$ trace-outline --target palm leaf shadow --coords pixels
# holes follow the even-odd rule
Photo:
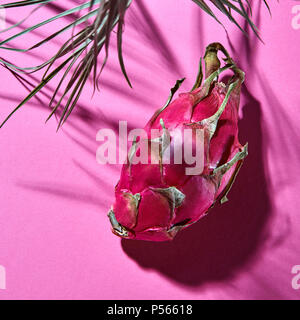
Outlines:
[[[258,258],[261,247],[267,237],[266,226],[271,214],[271,207],[264,164],[264,156],[262,113],[262,107],[260,102],[251,92],[251,88],[246,82],[242,92],[245,98],[245,103],[242,107],[243,117],[239,123],[241,143],[249,142],[249,154],[229,195],[229,202],[222,205],[218,205],[205,217],[195,224],[184,230],[171,243],[157,243],[142,241],[121,240],[122,247],[125,253],[143,268],[156,270],[171,279],[190,287],[197,287],[209,282],[231,280],[236,274]],[[253,39],[244,37],[238,42],[240,46],[237,52],[246,47],[248,51],[248,57],[240,63],[246,74],[252,72],[256,52],[255,45],[257,38]],[[259,13],[256,21],[259,28]]]

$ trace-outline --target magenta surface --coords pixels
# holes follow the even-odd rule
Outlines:
[[[298,127],[300,94],[299,81],[300,32],[291,9],[297,5],[296,1],[270,1],[272,16],[255,0],[254,12],[259,13],[254,19],[260,29],[264,44],[251,35],[248,40],[233,26],[223,19],[228,31],[229,39],[223,28],[201,12],[192,1],[152,0],[134,0],[127,14],[124,38],[124,56],[128,73],[133,85],[133,91],[128,87],[119,69],[114,44],[100,86],[101,90],[91,99],[92,85],[87,86],[78,108],[59,132],[55,131],[57,123],[53,118],[47,125],[43,124],[49,112],[46,106],[47,96],[40,95],[41,100],[34,99],[15,114],[0,132],[0,204],[0,265],[6,269],[6,290],[0,289],[0,299],[269,299],[300,299],[300,291],[292,288],[292,266],[300,265],[299,242],[300,222],[299,173],[300,148]],[[204,52],[206,45],[216,41],[223,43],[246,74],[241,100],[240,141],[249,143],[249,155],[229,195],[229,202],[217,207],[198,223],[183,231],[170,243],[150,243],[121,240],[111,234],[107,212],[114,200],[114,187],[120,176],[121,165],[101,165],[96,162],[96,151],[100,144],[96,139],[96,134],[100,128],[111,128],[118,131],[118,120],[127,120],[129,128],[142,128],[157,108],[164,104],[170,89],[178,78],[187,77],[180,91],[187,91],[192,87],[197,71],[199,58]],[[27,92],[8,71],[0,68],[0,121],[4,118]],[[48,48],[17,57],[16,61],[25,66],[40,62],[62,43],[60,38]],[[46,28],[26,39],[35,42],[50,31]],[[11,22],[23,16],[24,12],[12,13]],[[32,44],[16,40],[16,45],[23,48]],[[48,95],[53,89],[54,83],[43,92]],[[33,20],[40,21],[41,14],[35,14]]]

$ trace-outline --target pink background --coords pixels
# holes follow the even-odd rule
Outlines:
[[[56,133],[57,122],[54,118],[45,126],[44,121],[49,113],[46,104],[55,84],[49,85],[39,100],[34,99],[15,114],[0,132],[0,264],[7,269],[6,290],[0,290],[0,299],[271,299],[300,299],[300,291],[292,288],[292,267],[300,263],[299,244],[300,222],[300,180],[299,105],[300,97],[299,82],[300,31],[292,28],[292,8],[297,1],[270,1],[272,19],[264,6],[259,7],[259,1],[254,1],[255,22],[259,27],[265,44],[258,41],[252,33],[249,40],[224,19],[230,39],[230,43],[223,28],[201,12],[191,0],[134,0],[127,14],[124,38],[124,56],[128,73],[133,84],[133,91],[128,87],[119,70],[113,36],[109,62],[101,79],[101,90],[91,100],[92,86],[88,84],[77,109],[62,130]],[[114,186],[119,179],[120,165],[103,166],[96,163],[96,151],[100,143],[96,141],[96,132],[103,127],[117,129],[119,120],[127,120],[131,128],[143,127],[155,110],[163,104],[176,80],[182,77],[188,78],[182,87],[183,91],[191,88],[197,72],[199,56],[204,54],[205,45],[215,41],[222,41],[247,74],[241,104],[240,138],[242,143],[249,141],[249,155],[229,195],[230,201],[214,209],[207,217],[183,232],[171,243],[150,243],[122,240],[112,235],[106,214],[114,198]],[[7,70],[0,68],[0,121],[4,118],[27,92]],[[62,43],[60,38],[45,49],[32,51],[32,54],[15,56],[20,65],[27,66],[40,62]],[[35,32],[25,41],[15,41],[16,46],[25,48],[39,40],[42,34],[50,34],[48,27]],[[20,11],[7,11],[8,22],[15,21],[25,13]],[[53,14],[54,7],[40,11],[45,15]],[[13,57],[11,53],[0,50],[0,56]],[[42,14],[35,14],[31,20],[39,21]],[[68,6],[69,0],[59,3]]]

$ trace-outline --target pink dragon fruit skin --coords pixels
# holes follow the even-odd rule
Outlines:
[[[241,85],[244,79],[244,73],[238,68],[222,45],[218,43],[212,43],[206,49],[204,58],[205,62],[205,73],[206,79],[201,87],[202,73],[201,68],[195,85],[191,92],[180,94],[178,98],[157,111],[145,127],[148,136],[149,146],[151,141],[151,129],[165,129],[157,141],[161,151],[158,163],[144,164],[131,162],[132,156],[138,150],[136,141],[128,155],[128,163],[123,165],[120,180],[115,189],[116,200],[108,214],[112,227],[113,233],[123,238],[156,241],[172,240],[179,231],[194,223],[204,216],[217,200],[222,203],[227,200],[226,196],[247,153],[247,143],[243,148],[238,140],[238,114]],[[202,141],[204,157],[204,166],[202,172],[197,175],[186,175],[186,168],[190,166],[182,158],[182,164],[177,164],[172,161],[168,164],[162,162],[164,150],[164,134],[171,134],[176,130],[182,131],[188,127],[194,131],[201,128],[204,133]],[[217,81],[219,74],[226,70],[232,70],[234,74],[226,85]],[[217,54],[220,49],[225,56],[225,66],[221,69]],[[192,135],[192,145],[197,144],[196,135]]]

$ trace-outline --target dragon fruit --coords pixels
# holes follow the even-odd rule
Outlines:
[[[238,115],[241,85],[244,80],[244,74],[236,65],[224,47],[219,43],[212,43],[207,48],[204,56],[205,66],[205,79],[202,85],[202,59],[200,65],[197,80],[191,92],[181,93],[177,99],[171,102],[174,93],[184,79],[177,81],[165,106],[157,111],[144,128],[147,136],[134,141],[128,154],[127,161],[123,166],[120,180],[115,188],[115,202],[108,214],[112,227],[113,233],[123,238],[156,241],[163,241],[172,240],[178,232],[194,223],[207,214],[208,210],[218,201],[222,203],[228,200],[227,195],[247,154],[247,144],[243,147],[238,141]],[[182,155],[182,149],[188,141],[193,154],[199,149],[203,159],[201,170],[195,170],[190,161]],[[132,161],[134,157],[138,158],[142,145],[147,147],[148,155],[147,162]],[[218,81],[220,74],[230,69],[234,74],[226,84]],[[185,129],[190,131],[189,140],[183,139],[176,140],[177,135],[184,134]],[[223,52],[225,64],[222,68],[218,55],[218,51]],[[159,132],[153,139],[152,131]],[[177,158],[171,159],[176,152]]]

